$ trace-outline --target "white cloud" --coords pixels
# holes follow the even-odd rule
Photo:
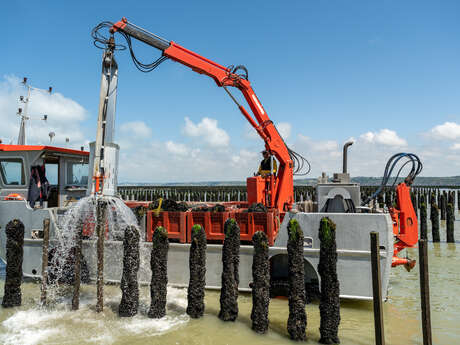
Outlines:
[[[87,118],[87,111],[79,104],[75,101],[59,93],[54,93],[50,94],[45,91],[36,90],[31,92],[30,101],[28,104],[28,115],[31,119],[27,121],[26,132],[26,141],[30,144],[50,144],[50,139],[48,135],[51,131],[55,133],[52,143],[54,145],[66,145],[66,137],[70,140],[68,146],[77,148],[89,142],[81,127],[82,122]],[[24,108],[24,103],[19,102],[19,96],[27,96],[27,91],[17,76],[4,76],[0,84],[0,132],[0,138],[6,143],[16,143],[19,129],[20,119],[16,114],[19,107]],[[42,121],[43,115],[48,115],[47,121]]]
[[[306,149],[309,151],[319,152],[324,153],[329,152],[333,154],[334,155],[339,152],[339,146],[337,142],[333,140],[322,140],[316,141],[306,136],[300,134],[298,137],[300,141],[304,143],[306,145]]]
[[[249,163],[257,163],[257,161],[260,155],[256,152],[253,152],[245,149],[241,149],[238,154],[236,154],[232,155],[231,160],[235,165],[246,165]],[[262,159],[261,156],[260,159]]]
[[[275,123],[276,128],[281,136],[285,141],[291,136],[292,130],[292,126],[290,123],[286,122],[280,122],[276,124]],[[260,141],[261,139],[256,130],[248,123],[246,123],[243,134],[244,138],[252,140],[258,140]]]
[[[185,119],[185,126],[183,130],[184,134],[190,137],[198,137],[207,144],[212,147],[228,147],[230,140],[230,138],[226,131],[218,127],[218,120],[206,117],[205,117],[197,124],[193,123],[187,116]]]
[[[460,138],[460,124],[458,124],[454,122],[445,122],[444,124],[435,126],[435,127],[430,130],[430,134],[436,139],[441,139],[454,140]]]
[[[450,148],[453,150],[460,150],[460,143],[457,143],[453,144]]]
[[[278,130],[283,139],[285,140],[289,138],[291,133],[291,124],[287,122],[281,122],[277,124],[276,127]]]
[[[179,143],[176,143],[172,141],[167,141],[165,145],[168,152],[181,156],[185,156],[185,155],[189,154],[190,150],[183,144]]]
[[[398,147],[407,146],[407,141],[399,137],[395,131],[387,129],[382,129],[378,132],[372,132],[370,131],[361,135],[359,138],[369,143],[381,144],[394,147]]]
[[[151,136],[152,132],[151,128],[146,125],[145,122],[141,121],[135,121],[131,122],[128,122],[121,124],[120,129],[123,135],[126,135],[132,138],[147,138]]]

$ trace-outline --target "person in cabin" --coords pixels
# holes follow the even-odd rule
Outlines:
[[[273,173],[274,174],[276,174],[277,170],[277,163],[268,150],[264,150],[262,151],[263,159],[259,165],[259,169],[256,175],[259,175],[263,177],[266,177]],[[272,165],[272,160],[273,162],[273,168]]]
[[[43,207],[43,203],[47,200],[49,191],[49,183],[46,177],[45,164],[41,165],[37,165],[31,166],[31,171],[28,192],[28,201],[31,208],[34,208],[36,201],[39,201],[41,207]]]

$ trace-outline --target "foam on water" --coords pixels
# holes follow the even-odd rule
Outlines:
[[[111,344],[127,337],[145,338],[162,335],[175,330],[188,322],[190,318],[185,313],[185,307],[187,303],[186,290],[169,287],[167,298],[168,312],[166,316],[160,319],[150,319],[147,315],[148,307],[146,298],[150,295],[144,286],[141,304],[139,310],[139,314],[132,318],[120,318],[116,312],[121,296],[118,286],[107,287],[106,291],[110,294],[106,297],[104,312],[100,314],[94,312],[95,297],[93,292],[84,291],[79,311],[71,311],[67,304],[59,304],[51,308],[42,308],[35,305],[29,310],[18,310],[0,324],[0,344],[11,345],[15,344],[33,345],[47,343],[58,344],[68,342],[65,340],[72,339],[72,343]]]
[[[44,310],[32,309],[34,310],[18,311],[2,323],[2,325],[6,332],[2,332],[0,335],[0,343],[7,345],[18,345],[16,344],[30,345],[41,344],[51,337],[57,335],[60,331],[58,327],[56,327],[55,320],[63,317],[64,313],[55,311],[51,312]]]
[[[108,229],[108,240],[123,240],[125,229],[129,226],[133,226],[139,231],[136,217],[121,199],[115,197],[95,196],[90,196],[81,199],[69,208],[64,215],[61,223],[57,226],[53,239],[57,242],[54,248],[54,254],[50,262],[49,275],[53,278],[49,288],[49,297],[53,299],[61,294],[62,289],[59,285],[60,280],[66,277],[67,272],[73,272],[72,261],[68,259],[76,245],[77,232],[81,231],[83,224],[93,230],[88,239],[97,239],[96,230],[97,224],[97,205],[99,201],[103,201],[107,203],[106,222]],[[120,258],[114,258],[118,260],[106,264],[120,264]]]

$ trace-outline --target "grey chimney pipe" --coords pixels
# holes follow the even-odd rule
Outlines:
[[[346,142],[343,147],[343,171],[342,171],[344,174],[347,173],[347,153],[348,147],[352,145],[353,143],[353,141],[348,141],[350,142]]]

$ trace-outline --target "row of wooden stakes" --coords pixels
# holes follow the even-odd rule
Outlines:
[[[340,315],[339,285],[336,266],[337,260],[335,233],[335,224],[328,218],[322,218],[319,233],[320,243],[320,258],[318,269],[321,279],[321,298],[319,306],[321,319],[319,342],[325,344],[339,344],[338,331]],[[291,219],[288,226],[288,259],[289,313],[287,328],[290,338],[297,341],[306,339],[307,316],[305,311],[306,295],[304,278],[303,233],[297,220]],[[222,269],[219,319],[225,321],[235,321],[238,316],[238,301],[240,230],[234,219],[228,219],[224,225],[225,238],[222,250]],[[259,231],[254,234],[253,239],[254,251],[252,269],[253,278],[252,287],[252,298],[253,302],[251,316],[253,330],[262,334],[267,332],[269,325],[270,280],[269,247],[266,234]],[[123,245],[123,272],[120,287],[123,292],[118,312],[120,317],[131,317],[137,314],[139,303],[139,285],[137,279],[139,267],[139,230],[133,226],[128,226],[125,230]],[[188,304],[185,312],[192,318],[201,318],[205,312],[206,233],[200,224],[192,227],[192,238],[189,257],[190,278],[187,294]],[[148,316],[152,318],[161,318],[166,315],[167,273],[167,260],[169,245],[167,230],[161,226],[154,230],[152,245],[151,260],[152,279],[150,287],[151,303]],[[24,229],[23,223],[17,219],[8,223],[6,228],[7,238],[7,260],[5,288],[2,306],[7,307],[21,306],[21,293]],[[77,240],[75,253],[74,282],[72,310],[79,310],[81,241]],[[103,311],[103,276],[97,275],[97,299],[96,311]],[[46,303],[47,267],[46,259],[43,268],[41,303]],[[99,273],[103,272],[103,236],[97,236],[102,239],[98,244],[98,269]],[[49,219],[44,226],[44,253],[48,254],[49,228]],[[96,231],[104,234],[104,227]]]

